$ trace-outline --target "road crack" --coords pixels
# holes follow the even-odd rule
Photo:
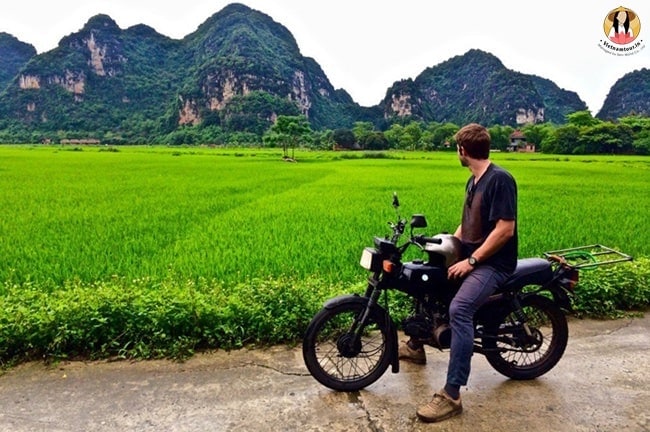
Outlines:
[[[384,432],[384,430],[372,416],[370,412],[363,401],[360,391],[354,392],[348,392],[348,399],[350,403],[358,408],[365,413],[365,415],[368,425],[369,430],[373,432]]]
[[[242,365],[242,367],[249,366],[257,367],[270,370],[286,376],[297,376],[301,377],[306,376],[312,376],[307,372],[293,372],[282,370],[278,368],[265,364],[258,363],[252,362],[247,362]]]

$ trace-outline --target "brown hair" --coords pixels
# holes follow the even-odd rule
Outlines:
[[[460,129],[454,136],[458,146],[463,148],[469,157],[476,159],[488,159],[491,145],[491,138],[487,129],[479,124],[474,123],[470,123]]]

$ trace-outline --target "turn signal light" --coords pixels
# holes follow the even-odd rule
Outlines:
[[[395,269],[395,264],[389,260],[384,260],[383,262],[383,266],[382,266],[385,273],[392,273]]]

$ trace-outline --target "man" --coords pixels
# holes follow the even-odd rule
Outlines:
[[[491,141],[489,133],[483,126],[472,123],[461,128],[455,136],[460,163],[472,172],[466,186],[466,197],[463,208],[462,220],[454,235],[461,241],[464,259],[448,267],[448,278],[462,280],[461,285],[450,306],[450,319],[451,335],[450,356],[445,387],[435,394],[429,403],[418,408],[417,415],[422,421],[431,422],[443,420],[462,413],[460,387],[466,385],[469,377],[474,337],[473,317],[477,310],[500,284],[504,283],[516,267],[518,242],[516,221],[517,215],[517,189],[515,179],[505,170],[488,160]],[[420,364],[427,363],[422,344],[410,340],[400,347],[398,358]]]

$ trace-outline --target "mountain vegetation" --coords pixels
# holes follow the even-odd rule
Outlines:
[[[4,32],[0,32],[0,92],[9,84],[23,66],[33,57],[37,54],[36,49],[31,45],[20,41],[12,35]]]
[[[516,125],[549,121],[562,124],[567,113],[587,109],[586,104],[573,92],[564,91],[548,80],[516,72],[506,69],[499,59],[492,55],[479,50],[470,50],[464,55],[455,57],[434,67],[428,68],[413,80],[405,80],[394,84],[381,104],[386,116],[412,116],[427,121],[452,122],[462,124],[472,122],[493,125]]]
[[[562,89],[548,79],[509,70],[492,54],[474,49],[424,70],[418,77],[393,83],[378,106],[362,107],[343,89],[335,89],[316,60],[302,55],[291,31],[268,16],[239,3],[226,6],[181,40],[172,39],[143,24],[122,30],[109,15],[95,15],[79,31],[62,39],[56,49],[37,55],[34,48],[5,33],[0,33],[0,142],[100,142],[110,144],[276,144],[276,140],[264,138],[280,116],[303,116],[315,133],[310,145],[328,149],[340,143],[334,137],[343,137],[348,130],[364,131],[362,140],[351,145],[357,148],[410,148],[443,146],[454,126],[476,121],[499,129],[502,135],[515,129],[546,124],[565,126],[568,115],[586,110],[586,105],[575,92]],[[612,122],[629,115],[644,117],[650,115],[650,71],[645,69],[627,74],[614,85],[597,119]],[[415,122],[406,141],[400,128]]]
[[[650,69],[643,68],[643,69],[626,74],[614,84],[606,98],[602,108],[598,115],[599,118],[604,119],[613,120],[630,115],[639,115],[650,116]]]

